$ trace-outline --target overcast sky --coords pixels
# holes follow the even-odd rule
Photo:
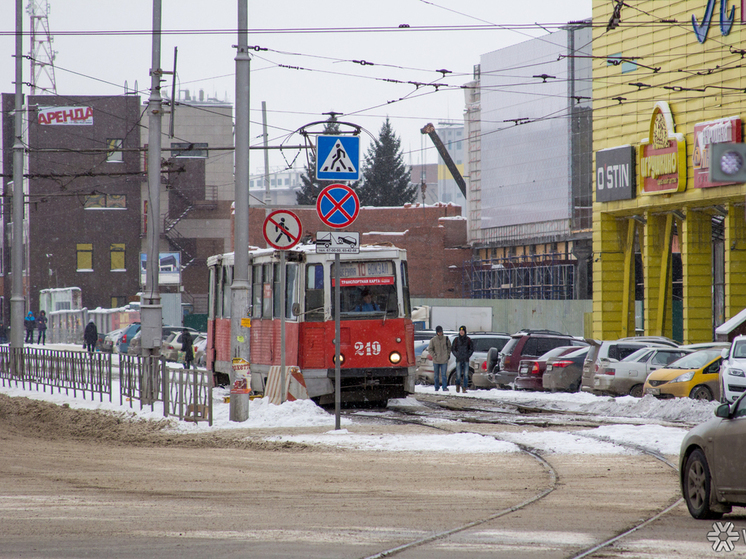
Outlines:
[[[386,116],[391,119],[395,132],[401,137],[407,163],[436,162],[436,155],[418,130],[429,122],[463,118],[464,91],[458,88],[470,80],[480,55],[556,30],[557,25],[591,17],[591,0],[536,0],[530,1],[480,0],[379,0],[371,2],[332,0],[249,0],[249,44],[266,50],[253,52],[250,81],[251,97],[252,144],[258,142],[261,131],[261,101],[267,102],[270,143],[301,144],[300,137],[292,132],[310,122],[327,118],[322,114],[331,110],[345,114],[339,119],[356,123],[376,137]],[[147,102],[151,61],[152,0],[50,0],[49,24],[54,40],[57,91],[58,95],[110,95],[123,93],[125,79],[132,89],[136,81],[143,100]],[[178,89],[234,102],[237,0],[162,0],[162,68],[172,70],[174,47],[178,47]],[[14,1],[0,2],[1,92],[14,92]],[[264,165],[260,152],[252,152],[250,168],[253,174]],[[283,166],[283,157],[274,152],[271,166]],[[415,86],[405,82],[440,83],[445,87]],[[24,81],[29,81],[29,63],[24,64]],[[300,156],[295,166],[305,165],[305,156]],[[26,15],[23,28],[28,32],[30,19]],[[285,157],[291,162],[296,153],[288,152]],[[445,77],[435,70],[451,70]],[[27,38],[23,53],[30,52]],[[363,153],[369,142],[363,138]],[[439,30],[422,30],[436,25]]]

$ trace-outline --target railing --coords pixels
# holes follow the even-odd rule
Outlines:
[[[23,389],[33,389],[45,392],[48,388],[52,394],[56,392],[86,399],[87,395],[94,399],[98,396],[100,402],[106,396],[112,402],[112,363],[110,354],[52,350],[24,347],[16,350],[6,345],[0,347],[0,377],[3,386],[21,385]]]
[[[0,386],[20,386],[24,389],[57,392],[78,397],[104,400],[105,395],[112,402],[112,378],[116,369],[112,361],[112,354],[54,350],[24,347],[15,349],[3,344],[0,348]],[[135,401],[139,401],[140,409],[150,405],[154,411],[156,402],[163,402],[163,417],[173,416],[186,421],[208,421],[211,426],[213,419],[212,397],[213,379],[211,373],[204,369],[191,369],[169,368],[164,358],[119,354],[119,379],[120,405],[133,406]]]

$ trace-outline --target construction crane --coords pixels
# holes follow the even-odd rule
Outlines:
[[[447,149],[439,137],[432,122],[428,124],[420,130],[422,134],[428,134],[430,137],[437,150],[460,189],[465,199],[466,199],[466,183],[458,169],[449,154]]]

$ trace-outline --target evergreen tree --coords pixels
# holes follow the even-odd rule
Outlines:
[[[306,173],[301,176],[302,185],[300,191],[296,193],[296,200],[299,205],[315,205],[318,197],[321,191],[328,186],[338,181],[329,180],[321,181],[316,178],[317,155],[315,151],[312,151],[311,157],[306,169]],[[337,122],[336,115],[332,113],[326,123],[323,132],[324,135],[339,135],[339,125]]]
[[[400,146],[400,140],[394,132],[387,117],[380,131],[378,140],[370,146],[364,160],[363,169],[364,183],[356,190],[362,206],[401,206],[415,201],[418,189],[417,185],[411,184],[411,171],[406,168]]]

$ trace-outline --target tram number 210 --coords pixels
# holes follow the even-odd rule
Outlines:
[[[381,351],[381,344],[377,341],[362,343],[364,342],[355,342],[354,346],[355,348],[355,354],[363,356],[364,355],[379,355]]]

